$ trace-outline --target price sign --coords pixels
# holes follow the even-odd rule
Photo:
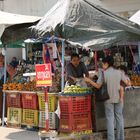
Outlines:
[[[36,67],[36,85],[37,87],[41,87],[52,86],[52,77],[51,64],[50,63],[48,64],[37,64]]]

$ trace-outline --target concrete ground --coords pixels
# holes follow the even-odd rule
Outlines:
[[[23,129],[19,129],[4,127],[0,127],[0,140],[38,140],[40,139],[38,135],[38,132],[32,131],[28,131]],[[95,133],[95,131],[92,135],[85,138],[84,137],[82,138],[83,137],[76,139],[78,138],[72,137],[74,138],[68,137],[63,138],[61,137],[53,139],[55,140],[106,140],[106,132],[101,132]],[[138,128],[125,129],[125,140],[140,140],[140,127]],[[47,139],[42,139],[45,140]]]
[[[25,129],[17,129],[4,127],[0,127],[0,140],[39,140],[38,133],[38,132],[23,130]]]

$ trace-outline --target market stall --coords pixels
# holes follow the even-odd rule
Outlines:
[[[110,47],[116,46],[116,43],[121,42],[129,42],[133,41],[138,42],[140,38],[140,27],[127,20],[115,15],[110,12],[92,4],[92,3],[85,1],[86,0],[80,1],[65,1],[61,0],[56,4],[34,28],[39,37],[45,37],[49,32],[53,32],[55,36],[61,36],[61,38],[65,38],[67,42],[76,47],[80,47],[87,48],[91,49],[95,51],[99,50],[103,50]],[[94,125],[96,130],[103,130],[102,124],[104,127],[105,125],[105,120],[104,111],[103,107],[101,103],[95,103],[94,110],[93,112],[95,116]],[[130,115],[125,115],[125,127],[130,127],[135,125],[139,126],[139,123],[135,124],[131,118],[131,122],[129,116]],[[129,94],[137,93],[138,94],[140,92],[138,87],[137,91],[136,89],[132,90],[128,92],[127,90],[126,95],[125,99],[126,98],[130,98]],[[120,60],[121,56],[117,55],[115,59],[117,60],[116,63],[122,63],[120,62],[124,60]],[[124,111],[127,114],[131,110],[129,107],[129,110],[126,107]],[[77,10],[75,10],[76,7],[81,7]],[[126,99],[126,105],[129,104]],[[128,124],[127,120],[129,120],[130,121]],[[89,14],[86,13],[89,12]],[[80,14],[80,19],[79,17]],[[138,103],[139,105],[139,100]]]
[[[58,38],[62,44],[62,58],[61,64],[62,68],[61,75],[62,77],[61,90],[63,93],[64,85],[64,51],[65,53],[64,45],[64,41],[70,44],[74,47],[81,47],[94,50],[94,51],[101,50],[108,48],[113,44],[117,42],[130,40],[134,40],[138,41],[140,38],[140,27],[135,25],[132,23],[113,14],[97,6],[97,7],[90,3],[85,0],[78,1],[64,0],[60,0],[46,15],[34,28],[39,37],[43,40],[45,39],[48,33],[53,31],[53,34],[58,37]],[[102,104],[96,102],[93,107],[93,112],[94,112],[93,116],[95,116],[93,123],[95,127],[93,129],[102,130],[102,129],[105,123],[103,111]],[[83,127],[85,129],[77,129],[76,133],[80,130],[84,131],[83,133],[92,128],[91,126],[91,122],[85,121],[85,122],[81,119],[76,122],[80,122],[82,120],[83,124],[79,128]],[[63,130],[74,124],[65,125],[65,123],[69,123],[63,113],[61,115],[63,122],[63,124],[61,119],[60,121],[62,125],[60,126]],[[68,94],[69,98],[65,97],[64,101],[71,100],[72,97]],[[126,127],[130,127],[135,125],[135,123],[131,124],[126,123]],[[85,120],[89,119],[89,115],[84,115]],[[50,40],[54,41],[55,36],[52,36]],[[139,90],[133,93],[138,95]],[[127,114],[125,120],[129,120],[128,116]],[[62,94],[61,92],[60,101],[62,96],[67,96]],[[74,9],[79,6],[78,10]],[[82,99],[86,97],[84,94]],[[102,128],[100,129],[97,128],[102,126]],[[70,91],[74,93],[75,90]],[[68,115],[71,113],[67,111]],[[88,94],[87,90],[85,94]],[[94,103],[95,101],[94,97],[93,99]],[[68,129],[72,131],[74,129]],[[130,93],[126,94],[129,96]],[[73,94],[78,98],[77,95]],[[65,92],[65,94],[70,92]],[[72,115],[69,117],[72,118]],[[79,13],[83,13],[82,15]],[[66,102],[67,104],[70,102]],[[76,121],[77,117],[74,121]],[[137,124],[138,126],[139,120]],[[86,124],[88,124],[87,126],[86,128]],[[62,101],[63,104],[63,98]],[[79,17],[80,14],[80,19]],[[133,78],[136,79],[138,78]]]

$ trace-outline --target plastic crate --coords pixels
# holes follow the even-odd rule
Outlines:
[[[90,112],[87,112],[83,113],[76,113],[68,114],[62,113],[60,117],[60,132],[64,132],[77,131],[90,130],[92,129],[91,114]]]
[[[49,108],[49,112],[54,112],[56,110],[57,106],[57,96],[53,94],[48,94],[48,100],[49,106],[48,104]],[[42,94],[43,93],[39,94],[38,95],[39,106],[39,110],[40,110],[44,111],[45,109],[45,98],[44,93]]]
[[[36,109],[34,110],[38,109],[38,98],[37,94],[33,93],[22,93],[22,105],[23,109]]]
[[[9,127],[15,127],[13,126],[18,127],[21,125],[22,109],[20,108],[16,108],[8,107],[7,116],[7,123]]]
[[[21,108],[21,94],[19,93],[9,93],[6,95],[7,99],[7,106],[10,107]]]
[[[80,112],[91,111],[91,95],[86,95],[88,96],[61,96],[59,97],[60,105],[60,109],[62,113],[74,113],[78,112],[76,113]]]
[[[58,122],[59,120],[57,115],[55,115],[57,114],[53,112],[49,112],[49,128],[52,129],[58,129]],[[42,128],[46,128],[46,115],[45,111],[39,111],[39,127]]]
[[[37,110],[23,109],[22,123],[22,125],[34,126],[38,126],[38,110]]]

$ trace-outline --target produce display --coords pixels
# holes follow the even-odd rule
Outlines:
[[[132,86],[140,86],[140,75],[132,75],[131,78],[131,82]]]
[[[64,93],[67,94],[85,94],[92,93],[92,90],[91,89],[87,87],[85,88],[75,85],[70,85],[72,86],[66,86],[64,89]]]
[[[52,78],[52,84],[53,86],[49,88],[49,92],[60,92],[61,90],[61,68],[60,70],[58,69],[56,70],[55,71],[54,76]]]
[[[41,89],[42,88],[37,88],[36,85],[36,81],[34,80],[29,82],[23,83],[7,83],[3,85],[3,90],[16,90],[23,91],[21,90],[26,91],[40,91]]]
[[[122,53],[115,53],[114,58],[113,56],[114,60],[114,66],[117,67],[118,67],[122,65],[127,66],[127,62],[124,61],[124,57],[120,54]]]

